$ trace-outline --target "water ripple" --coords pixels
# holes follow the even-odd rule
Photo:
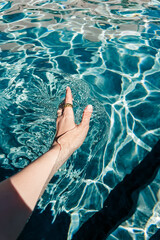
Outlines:
[[[8,170],[15,172],[27,165],[49,149],[54,137],[57,106],[63,99],[66,86],[70,86],[73,92],[76,123],[80,122],[84,107],[88,104],[93,104],[94,110],[87,139],[83,145],[56,174],[51,181],[37,206],[45,211],[48,204],[52,203],[53,221],[60,210],[67,211],[71,216],[71,222],[68,240],[84,221],[101,208],[111,189],[139,163],[160,137],[160,70],[160,53],[159,1],[102,1],[98,0],[90,1],[79,0],[59,1],[53,0],[47,1],[41,0],[39,1],[25,1],[25,3],[5,1],[0,2],[0,57],[1,61],[0,72],[0,121],[1,125],[0,132],[1,168],[6,170],[3,179],[8,175]],[[155,233],[159,225],[159,207],[158,203],[159,173],[155,180],[141,192],[135,214],[125,222],[111,235],[106,239],[147,239]]]

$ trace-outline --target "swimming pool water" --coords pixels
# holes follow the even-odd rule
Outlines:
[[[0,1],[0,133],[0,175],[2,180],[23,168],[49,149],[54,136],[57,106],[63,99],[66,86],[70,86],[73,91],[75,119],[79,124],[84,107],[88,104],[92,104],[94,108],[88,135],[82,147],[74,153],[65,165],[56,173],[39,202],[34,213],[19,239],[52,239],[49,233],[53,231],[54,239],[71,239],[73,235],[88,218],[103,207],[103,203],[111,191],[128,174],[139,164],[160,138],[160,6],[160,1],[131,1],[115,0],[107,1],[97,0],[87,1],[83,0],[49,1],[16,1]],[[157,232],[160,223],[159,188],[160,176],[159,171],[153,181],[140,192],[135,213],[116,228],[107,238],[107,240],[135,239],[133,240],[149,239]],[[57,217],[61,213],[65,215],[64,220],[69,222],[65,237],[56,228]]]

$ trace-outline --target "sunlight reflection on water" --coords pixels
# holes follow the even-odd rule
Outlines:
[[[159,1],[81,1],[73,0],[71,1],[27,1],[23,3],[19,1],[9,2],[3,0],[0,4],[1,17],[0,34],[0,56],[1,60],[0,75],[0,117],[1,127],[0,131],[1,167],[7,170],[2,178],[8,176],[8,168],[13,173],[24,167],[50,148],[54,135],[57,106],[63,99],[66,86],[70,86],[73,92],[76,123],[80,122],[81,117],[84,107],[88,104],[93,104],[94,111],[88,136],[84,144],[55,175],[47,188],[38,205],[42,210],[52,202],[53,220],[61,210],[71,213],[72,221],[68,238],[69,240],[73,232],[91,215],[102,207],[104,201],[116,184],[138,164],[157,141],[160,135],[160,83],[159,79],[160,75],[159,69],[160,65],[159,56],[160,37],[159,16]],[[159,173],[154,182],[141,192],[136,211],[132,218],[123,223],[108,239],[122,239],[125,235],[134,239],[145,239],[154,234],[159,225],[159,207],[156,196],[159,186]],[[153,232],[149,233],[151,224],[157,225]],[[142,212],[146,216],[142,222],[141,218]],[[148,200],[148,193],[153,197]]]

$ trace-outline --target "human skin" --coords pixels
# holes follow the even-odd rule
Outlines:
[[[19,235],[31,214],[38,200],[43,193],[47,185],[53,176],[56,172],[65,162],[72,154],[75,150],[81,146],[88,132],[90,119],[92,114],[93,109],[91,105],[88,105],[84,110],[81,123],[78,125],[75,124],[74,119],[74,115],[72,107],[67,107],[59,109],[57,113],[58,115],[56,125],[57,128],[55,140],[53,142],[51,149],[44,154],[26,167],[21,171],[9,178],[0,183],[0,240],[15,240]],[[72,103],[72,96],[71,89],[67,86],[66,92],[65,103]]]

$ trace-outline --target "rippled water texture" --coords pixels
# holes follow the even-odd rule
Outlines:
[[[0,3],[0,133],[0,152],[1,180],[18,171],[48,150],[51,145],[54,135],[57,106],[63,99],[66,86],[70,86],[73,92],[75,113],[77,124],[80,120],[85,105],[92,103],[94,107],[94,111],[88,136],[83,145],[54,176],[38,204],[38,208],[44,210],[48,204],[52,204],[52,222],[56,218],[57,214],[62,211],[66,212],[72,217],[68,236],[68,240],[84,221],[101,208],[110,191],[137,165],[152,148],[160,137],[160,6],[160,1],[133,1],[71,0],[29,1],[2,1]],[[156,231],[160,224],[160,196],[159,189],[160,176],[159,172],[154,181],[140,193],[137,209],[134,215],[117,228],[106,240],[113,240],[132,239],[137,240],[150,238]]]

